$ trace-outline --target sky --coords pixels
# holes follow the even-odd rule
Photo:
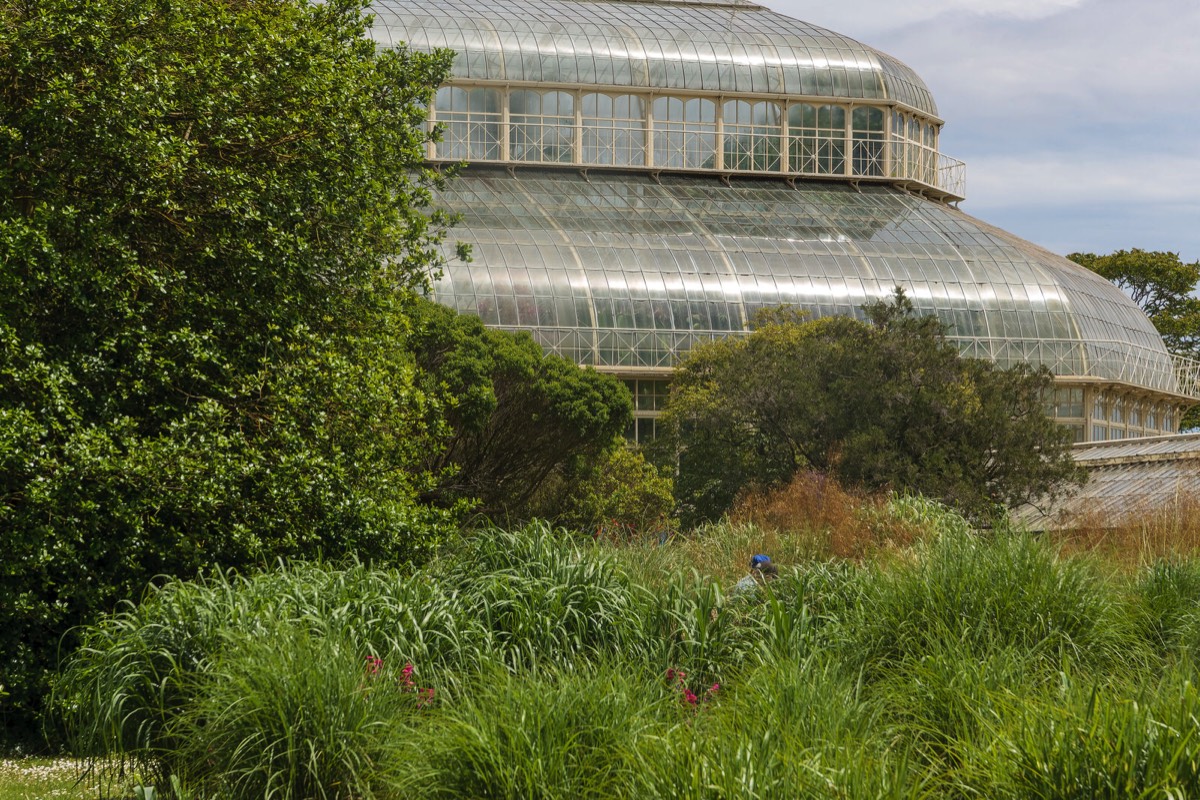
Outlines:
[[[967,162],[967,199],[959,205],[964,211],[1061,254],[1137,248],[1177,252],[1187,262],[1200,261],[1200,0],[839,0],[757,0],[776,11],[844,34],[893,56],[912,67],[930,87],[944,121],[941,152]]]

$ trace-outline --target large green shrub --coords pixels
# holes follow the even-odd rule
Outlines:
[[[447,433],[442,446],[429,452],[424,466],[439,479],[426,496],[444,506],[467,497],[478,502],[475,511],[498,520],[526,520],[532,516],[531,500],[550,483],[589,470],[591,463],[616,447],[633,413],[628,392],[619,380],[546,352],[526,333],[515,334],[486,328],[479,319],[424,300],[414,305],[410,345],[422,375],[422,390],[443,402]]]
[[[1081,475],[1068,453],[1070,433],[1044,414],[1044,397],[1054,381],[1049,369],[1019,365],[1005,370],[990,362],[961,357],[935,316],[917,317],[911,303],[899,289],[893,299],[864,305],[867,322],[843,316],[806,321],[801,313],[786,309],[762,312],[750,336],[725,339],[696,347],[676,369],[663,421],[665,458],[677,463],[676,492],[684,525],[721,517],[744,489],[766,489],[788,483],[800,470],[817,470],[850,487],[916,492],[946,502],[975,517],[990,518],[998,505],[1010,506],[1047,494]]]
[[[437,412],[421,393],[407,348],[406,290],[424,285],[447,219],[426,209],[435,175],[422,168],[425,108],[448,67],[449,55],[378,50],[365,36],[361,0],[232,2],[222,0],[49,0],[5,5],[0,21],[0,316],[0,643],[0,671],[12,694],[4,734],[27,737],[63,634],[138,593],[155,574],[192,575],[207,565],[268,563],[276,557],[353,552],[403,561],[423,558],[440,537],[438,520],[415,503],[430,479],[422,474],[423,458],[440,434]]]
[[[622,540],[646,538],[663,539],[675,528],[674,513],[673,482],[665,470],[660,470],[647,460],[640,450],[618,446],[604,456],[586,465],[579,476],[575,476],[559,505],[557,522],[570,528],[592,534],[605,533],[608,537]]]

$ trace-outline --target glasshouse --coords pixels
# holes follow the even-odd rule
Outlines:
[[[373,36],[379,45],[456,51],[451,78],[438,90],[429,118],[443,134],[427,151],[431,163],[467,164],[436,200],[462,217],[452,236],[472,246],[471,262],[451,261],[433,289],[437,300],[497,328],[528,331],[548,350],[626,379],[637,401],[636,439],[651,438],[673,364],[693,343],[746,332],[756,310],[787,303],[818,315],[861,314],[860,305],[902,286],[920,311],[938,315],[964,354],[999,362],[1045,364],[1057,374],[1053,413],[1083,442],[1175,432],[1183,409],[1200,399],[1197,365],[1169,355],[1147,317],[1118,288],[1080,266],[963,213],[965,165],[938,150],[942,120],[926,83],[901,61],[851,39],[746,2],[654,0],[375,0]]]

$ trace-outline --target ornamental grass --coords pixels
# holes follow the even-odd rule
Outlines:
[[[918,531],[909,540],[838,559],[813,543],[812,531],[772,530],[730,521],[660,545],[615,546],[537,524],[516,530],[481,530],[419,572],[402,573],[361,565],[285,565],[258,573],[167,583],[86,632],[86,644],[64,668],[56,700],[76,751],[101,772],[124,763],[165,796],[195,800],[281,798],[777,798],[1024,798],[1198,796],[1200,564],[1178,556],[1116,571],[1097,552],[1064,552],[1054,540],[1002,528],[977,532],[959,516],[920,498],[891,498],[861,517]],[[780,566],[780,577],[748,596],[731,593],[748,553],[767,549]]]

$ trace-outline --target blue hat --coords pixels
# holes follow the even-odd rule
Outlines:
[[[761,554],[755,554],[750,560],[750,569],[759,569],[766,564],[770,563],[771,559],[767,555]]]

